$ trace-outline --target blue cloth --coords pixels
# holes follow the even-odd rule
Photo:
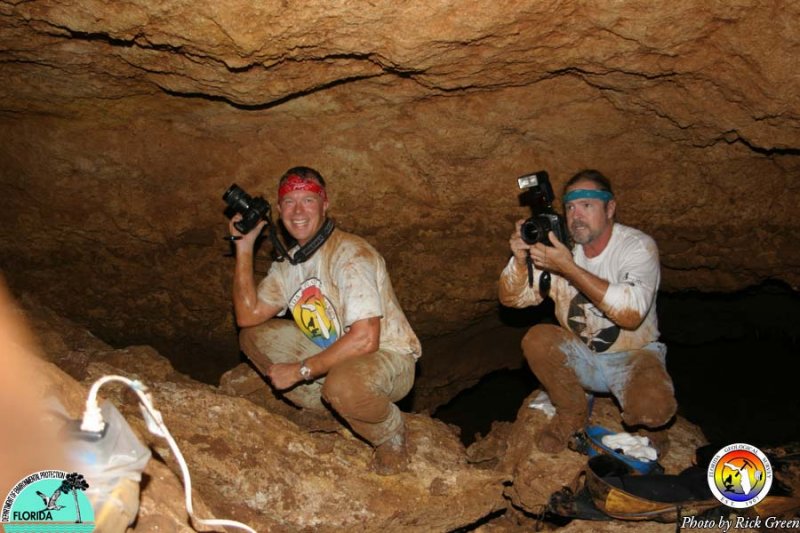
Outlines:
[[[607,202],[613,198],[613,194],[611,192],[603,190],[588,189],[577,189],[571,191],[563,196],[562,202],[565,204],[574,200],[587,198],[592,199],[599,199]]]
[[[662,469],[657,461],[646,461],[637,459],[616,451],[603,444],[602,439],[605,436],[615,434],[612,431],[601,426],[591,425],[586,428],[585,432],[590,442],[585,452],[590,458],[600,454],[604,454],[611,455],[624,462],[640,474],[646,474],[652,472],[658,472]]]

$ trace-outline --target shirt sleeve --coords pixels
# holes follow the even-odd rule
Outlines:
[[[654,240],[649,238],[634,240],[634,245],[630,247],[621,254],[622,260],[616,282],[610,284],[601,304],[602,310],[610,319],[616,322],[621,317],[634,318],[638,325],[645,318],[654,301],[660,281],[660,271],[658,250]]]
[[[383,317],[384,313],[378,282],[378,266],[375,261],[382,261],[381,258],[371,258],[360,255],[354,255],[342,264],[337,275],[339,288],[343,305],[342,313],[343,327],[347,330],[355,321],[376,317]]]
[[[500,302],[507,307],[520,308],[537,305],[541,303],[543,299],[539,293],[538,287],[540,275],[540,271],[534,271],[534,282],[533,287],[529,287],[527,268],[519,265],[513,256],[512,256],[501,274],[498,289],[498,294]]]

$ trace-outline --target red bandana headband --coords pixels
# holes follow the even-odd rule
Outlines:
[[[303,190],[318,194],[322,199],[323,201],[327,201],[327,196],[325,188],[312,179],[305,179],[295,174],[291,174],[279,188],[278,195],[278,202],[287,194],[294,191]]]

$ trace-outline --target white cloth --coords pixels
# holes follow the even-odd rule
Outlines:
[[[655,461],[658,457],[656,449],[651,447],[648,438],[643,436],[632,435],[626,432],[621,433],[606,435],[602,437],[601,442],[607,447],[613,450],[622,450],[623,455],[642,461]]]
[[[529,408],[538,409],[544,412],[548,419],[550,419],[556,414],[556,407],[552,404],[548,394],[542,390],[529,404]]]

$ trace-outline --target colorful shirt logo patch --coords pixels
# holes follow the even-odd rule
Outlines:
[[[289,306],[295,321],[303,333],[314,343],[324,349],[334,343],[340,336],[341,328],[339,320],[335,310],[329,299],[324,295],[321,289],[321,280],[312,277],[304,282],[290,300]]]

